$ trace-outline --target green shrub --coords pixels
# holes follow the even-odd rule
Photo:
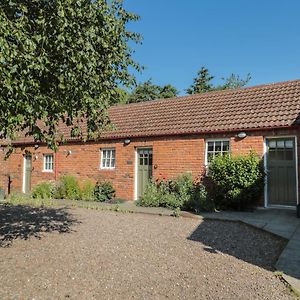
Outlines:
[[[81,193],[79,185],[77,180],[76,177],[70,175],[66,175],[61,177],[59,181],[56,185],[54,193],[54,198],[58,199],[62,199],[79,200],[81,195]]]
[[[115,196],[115,190],[113,187],[112,183],[108,181],[104,181],[100,182],[97,182],[94,189],[94,193],[95,201],[103,202],[112,200]]]
[[[197,212],[203,211],[207,211],[209,212],[214,210],[215,209],[214,202],[209,198],[208,193],[206,187],[202,184],[195,184],[193,189],[192,196],[189,201],[185,202],[183,205],[183,209],[185,210]]]
[[[172,209],[177,209],[182,207],[182,204],[180,199],[177,194],[171,193],[164,193],[166,194],[161,194],[160,199],[160,206]]]
[[[258,200],[262,193],[264,185],[264,171],[259,157],[253,153],[252,153],[247,156],[242,156],[234,157],[226,155],[227,156],[217,156],[211,163],[209,168],[210,176],[215,186],[214,199],[216,206],[223,209],[230,208],[238,209],[240,210],[246,208],[249,204],[253,204]]]
[[[45,199],[50,199],[53,195],[54,184],[51,182],[44,182],[35,186],[32,191],[31,196],[36,199],[36,198]]]
[[[88,201],[93,201],[95,198],[94,192],[95,186],[92,181],[88,180],[84,182],[81,189],[81,200]]]
[[[179,176],[174,180],[158,181],[160,182],[155,183],[152,181],[149,182],[143,195],[137,203],[142,206],[165,207],[173,209],[182,209],[194,211],[198,212],[202,210],[209,211],[213,209],[213,205],[212,201],[208,201],[206,189],[203,185],[199,183],[195,183],[191,174],[187,173]]]
[[[143,206],[146,207],[156,207],[160,206],[160,199],[161,195],[159,189],[158,189],[156,184],[151,180],[150,180],[146,187],[145,191],[142,197],[138,200],[137,205]]]

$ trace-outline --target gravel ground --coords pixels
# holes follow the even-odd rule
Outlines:
[[[82,209],[59,210],[49,209],[36,209],[20,207],[0,207],[0,299],[179,299],[295,299],[280,280],[274,276],[272,267],[286,242],[281,239],[239,223],[154,216],[139,214],[128,214]]]

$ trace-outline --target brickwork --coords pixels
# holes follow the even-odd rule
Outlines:
[[[43,172],[43,154],[52,153],[52,151],[43,146],[36,148],[32,146],[28,147],[22,146],[16,147],[8,161],[3,161],[4,151],[0,151],[0,165],[1,169],[0,176],[0,184],[8,192],[8,177],[11,181],[10,186],[11,190],[22,191],[23,179],[24,157],[25,151],[32,152],[32,186],[44,181],[55,180],[64,174],[69,174],[74,175],[82,181],[89,179],[94,181],[105,179],[112,181],[117,193],[117,197],[128,200],[131,200],[135,198],[136,149],[140,147],[153,147],[153,174],[154,178],[163,177],[169,178],[174,177],[185,172],[190,172],[195,176],[199,175],[203,170],[205,159],[205,143],[206,139],[222,138],[230,138],[230,148],[232,155],[243,155],[248,153],[253,150],[263,158],[264,148],[264,137],[294,135],[298,135],[298,153],[300,153],[300,135],[296,130],[292,131],[282,130],[270,131],[248,132],[246,138],[242,139],[236,138],[236,133],[200,136],[198,135],[180,136],[140,139],[133,139],[129,145],[124,145],[123,140],[116,140],[108,142],[88,143],[69,143],[60,147],[58,152],[54,154],[54,172]],[[102,148],[116,148],[116,167],[112,170],[104,170],[100,168],[100,152]],[[298,161],[298,168],[300,168],[300,158]]]

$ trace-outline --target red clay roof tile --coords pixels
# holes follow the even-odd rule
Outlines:
[[[114,106],[109,109],[109,115],[114,126],[113,130],[103,132],[103,138],[116,138],[154,136],[180,134],[217,132],[220,131],[236,131],[240,130],[285,127],[300,125],[300,80],[284,82],[238,89],[205,93],[168,99],[156,100],[140,103]],[[69,129],[65,125],[61,125],[59,131],[64,133],[66,138],[70,140]],[[30,139],[26,138],[24,139],[19,139],[18,142],[25,142]]]

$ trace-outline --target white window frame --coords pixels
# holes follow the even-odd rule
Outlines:
[[[43,154],[43,172],[50,172],[48,173],[54,172],[54,155],[51,153],[46,153],[48,154]],[[50,162],[51,165],[52,163],[52,169],[47,169],[46,166],[47,166],[46,157],[52,157],[52,162]],[[47,163],[49,164],[49,162]]]
[[[114,148],[103,148],[101,149],[100,150],[101,154],[100,163],[100,169],[107,170],[111,170],[115,169],[116,163],[116,149]],[[103,165],[104,159],[104,151],[111,151],[111,154],[109,158],[110,162],[110,166],[107,166],[109,167]],[[114,166],[111,166],[112,159],[114,159]],[[112,153],[114,152],[114,157],[112,157]]]
[[[231,139],[229,138],[218,138],[214,139],[207,139],[205,142],[205,165],[207,172],[208,170],[208,165],[209,167],[208,158],[208,143],[211,142],[215,142],[224,141],[229,142],[229,148],[228,153],[230,156],[231,150]]]

